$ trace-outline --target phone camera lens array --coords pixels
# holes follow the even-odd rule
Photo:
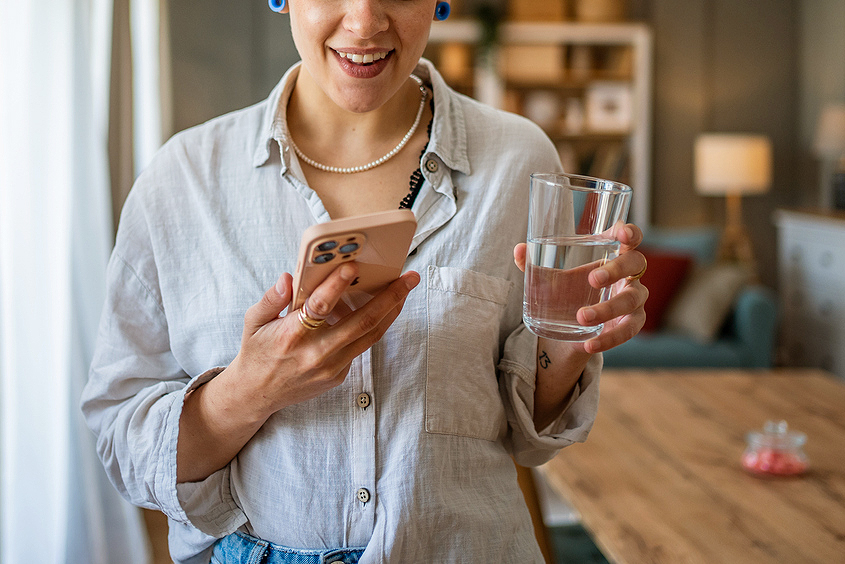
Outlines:
[[[315,247],[317,253],[313,258],[313,262],[317,264],[324,264],[329,262],[335,258],[339,253],[343,259],[351,258],[352,254],[360,248],[360,244],[353,239],[350,239],[342,245],[337,241],[333,240],[325,241]]]

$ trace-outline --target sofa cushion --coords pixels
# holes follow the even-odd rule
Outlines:
[[[696,265],[706,265],[711,264],[715,261],[721,230],[718,226],[701,226],[697,227],[652,227],[645,232],[641,247],[654,248],[691,255]]]
[[[710,343],[716,339],[724,323],[739,292],[750,281],[750,274],[746,267],[731,263],[719,263],[694,270],[678,293],[666,312],[664,318],[664,329],[688,336],[701,343]]]
[[[722,339],[706,344],[702,344],[685,336],[661,331],[656,333],[646,334],[641,333],[628,341],[603,353],[604,368],[629,368],[633,367],[656,368],[723,367],[737,367],[744,366],[744,360],[740,350],[734,341]]]
[[[662,325],[664,314],[684,281],[693,263],[693,257],[689,254],[680,252],[648,247],[641,247],[640,250],[646,258],[648,266],[641,280],[649,291],[649,297],[645,304],[646,321],[642,331],[647,333],[659,330]]]

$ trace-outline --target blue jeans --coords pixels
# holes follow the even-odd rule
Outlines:
[[[241,532],[235,532],[219,540],[214,546],[210,564],[357,564],[365,548],[351,548],[304,550],[285,547],[265,541]]]

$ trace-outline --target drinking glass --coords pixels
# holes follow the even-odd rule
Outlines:
[[[613,181],[572,174],[535,173],[530,176],[530,197],[523,308],[523,318],[526,325],[536,335],[561,341],[584,341],[600,334],[603,324],[585,326],[578,323],[576,313],[582,307],[594,305],[610,297],[611,288],[595,289],[588,283],[588,276],[591,271],[617,256],[620,245],[616,233],[625,225],[633,191],[629,186]]]

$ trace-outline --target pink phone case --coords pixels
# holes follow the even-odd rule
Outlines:
[[[290,310],[298,309],[319,284],[336,268],[346,262],[355,261],[359,269],[358,277],[344,294],[342,300],[353,309],[359,308],[380,291],[400,276],[417,225],[413,211],[402,209],[345,218],[311,226],[303,234],[293,282],[293,298]]]

